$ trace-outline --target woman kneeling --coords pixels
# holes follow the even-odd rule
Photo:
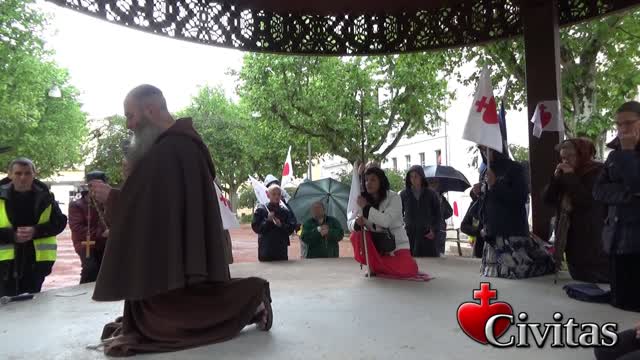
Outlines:
[[[348,222],[349,228],[352,232],[351,241],[354,248],[354,258],[362,264],[368,264],[372,273],[397,277],[410,278],[418,275],[418,267],[410,252],[409,240],[404,227],[402,212],[402,203],[399,195],[389,189],[390,185],[384,171],[377,167],[370,167],[365,172],[365,192],[358,198],[359,212],[351,217]],[[363,243],[363,227],[366,231],[367,254],[365,254]]]

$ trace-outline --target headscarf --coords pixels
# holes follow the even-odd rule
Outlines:
[[[581,137],[566,140],[559,144],[557,148],[559,152],[566,144],[571,144],[575,150],[576,154],[576,168],[575,170],[576,174],[581,175],[587,173],[599,165],[594,159],[596,152],[596,148],[592,141],[586,138]]]

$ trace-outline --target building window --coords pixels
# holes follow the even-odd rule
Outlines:
[[[425,153],[423,152],[419,154],[420,160],[420,164],[421,166],[425,166]]]
[[[395,158],[392,158],[392,160],[393,170],[397,171],[398,169],[397,158],[393,157]]]
[[[411,157],[410,155],[406,155],[405,157],[406,163],[406,169],[408,170],[411,166]]]
[[[441,165],[442,163],[442,159],[441,150],[437,149],[439,150],[435,150],[436,159],[436,163],[437,165]]]

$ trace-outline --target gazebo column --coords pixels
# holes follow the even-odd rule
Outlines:
[[[562,90],[560,79],[560,45],[558,7],[557,0],[523,0],[522,19],[524,27],[524,34],[526,65],[526,86],[528,110],[528,122],[534,114],[536,105],[539,101],[560,99]],[[550,235],[550,222],[555,210],[545,205],[542,198],[542,191],[549,181],[558,162],[558,157],[555,147],[559,142],[558,132],[543,132],[540,139],[533,136],[533,124],[529,122],[529,149],[532,207],[533,233],[546,240]]]

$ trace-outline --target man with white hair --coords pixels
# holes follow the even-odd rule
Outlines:
[[[174,120],[159,89],[150,85],[140,85],[127,94],[124,104],[127,126],[135,135],[127,154],[128,176],[121,190],[113,189],[103,182],[92,182],[90,188],[97,200],[106,204],[106,216],[111,229],[92,299],[99,301],[125,300],[123,316],[104,328],[103,337],[105,354],[112,356],[127,356],[142,352],[167,352],[229,340],[237,335],[245,326],[255,323],[262,330],[269,330],[272,323],[269,284],[261,278],[231,279],[224,249],[224,232],[214,184],[215,170],[209,151],[189,119]]]
[[[261,204],[255,210],[252,223],[252,228],[258,235],[258,257],[259,261],[284,261],[288,260],[288,253],[289,237],[294,231],[296,224],[295,218],[287,206],[281,203],[282,192],[279,185],[273,184],[268,189],[269,203],[265,205]]]

